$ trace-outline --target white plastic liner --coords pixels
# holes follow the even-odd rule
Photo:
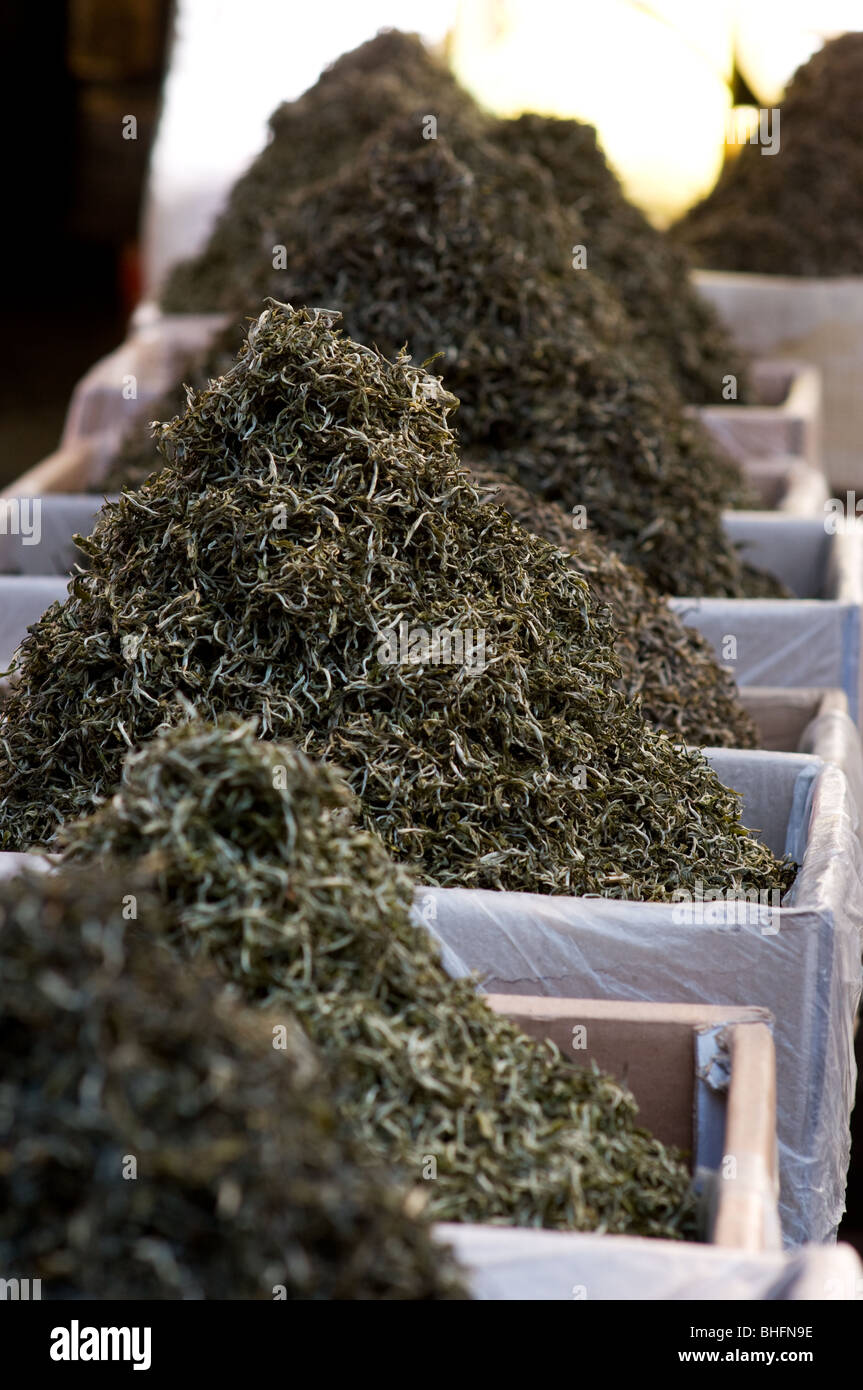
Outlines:
[[[700,631],[715,650],[722,664],[730,670],[739,686],[767,686],[840,688],[847,694],[850,718],[859,726],[863,704],[863,642],[861,638],[861,605],[831,601],[701,599],[670,599],[671,606],[685,624]],[[734,660],[728,661],[729,638],[734,638]]]
[[[15,535],[9,525],[6,534],[0,533],[0,575],[63,575],[71,572],[75,564],[85,560],[73,542],[74,535],[90,536],[103,501],[99,495],[76,493],[47,493],[36,500],[39,506],[39,530],[28,539],[19,532]]]
[[[177,371],[188,355],[199,351],[229,318],[223,314],[197,314],[162,316],[150,306],[138,306],[130,335],[111,353],[97,360],[75,386],[66,416],[61,445],[67,445],[83,437],[112,432],[119,438],[135,419],[148,417],[148,407],[174,384]]]
[[[26,870],[35,871],[46,871],[51,868],[51,861],[44,855],[33,852],[20,852],[0,851],[0,880],[13,878]]]
[[[860,388],[863,371],[863,277],[798,277],[698,270],[692,274],[697,289],[715,306],[742,347],[753,354],[813,363],[820,368],[823,384],[823,453],[825,469],[837,490],[854,489],[863,494],[863,393]]]
[[[67,595],[68,578],[61,576],[38,576],[34,577],[0,576],[0,672],[7,669],[15,650],[24,638],[28,627],[36,622],[55,600],[63,601]]]
[[[846,712],[837,708],[822,711],[814,716],[804,730],[800,743],[799,751],[814,755],[841,768],[846,778],[860,820],[861,832],[863,837],[863,745],[858,730]]]
[[[798,457],[817,469],[821,464],[822,392],[821,374],[817,367],[802,362],[761,360],[754,363],[751,372],[758,404],[727,403],[696,407],[694,412],[726,451],[741,462],[752,457],[788,456]]]
[[[677,1301],[770,1301],[855,1300],[863,1290],[863,1267],[853,1248],[844,1244],[834,1247],[808,1246],[792,1253],[747,1254],[709,1246],[620,1236],[541,1231],[466,1224],[442,1223],[435,1227],[435,1237],[452,1248],[468,1272],[470,1292],[478,1301],[550,1301],[586,1302],[614,1300]],[[714,1349],[721,1344],[712,1340],[704,1343]]]
[[[701,631],[740,686],[817,687],[842,689],[847,695],[850,716],[858,726],[863,708],[863,639],[860,620],[863,613],[863,548],[860,535],[855,532],[828,534],[819,519],[742,512],[725,514],[724,524],[730,538],[741,545],[744,558],[779,576],[797,596],[791,599],[741,599],[674,597],[668,601],[684,623]]]
[[[839,768],[795,755],[718,750],[711,755],[722,779],[745,793],[744,820],[776,843],[779,822],[786,816],[786,845],[803,861],[795,885],[782,906],[747,910],[723,902],[704,904],[700,913],[678,905],[453,889],[417,889],[416,913],[442,945],[445,968],[455,976],[476,972],[488,993],[763,1006],[775,1015],[780,1201],[783,1241],[789,1246],[833,1240],[843,1211],[856,1073],[852,1029],[861,991],[861,942],[863,938],[863,859],[857,808]]]

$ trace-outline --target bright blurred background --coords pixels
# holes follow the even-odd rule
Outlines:
[[[53,448],[73,383],[93,360],[116,344],[138,297],[153,294],[171,262],[200,248],[235,179],[266,141],[269,112],[309,87],[326,65],[388,25],[418,32],[445,52],[460,78],[486,106],[505,114],[531,109],[589,120],[629,195],[662,227],[709,189],[734,146],[725,142],[731,112],[744,136],[759,108],[777,105],[789,75],[829,37],[863,25],[863,0],[570,0],[438,0],[434,6],[415,0],[337,0],[68,0],[65,6],[8,5],[0,8],[0,38],[7,71],[35,73],[52,99],[19,105],[17,83],[0,84],[6,103],[6,177],[12,205],[24,211],[0,226],[5,263],[17,267],[0,307],[0,332],[15,349],[0,382],[0,475],[13,476]],[[123,118],[136,116],[136,139],[121,138]],[[45,333],[52,342],[50,370],[45,365]]]
[[[714,185],[724,159],[729,116],[735,106],[743,139],[758,108],[778,105],[787,79],[828,37],[863,25],[863,0],[601,0],[439,0],[433,7],[414,0],[371,0],[359,6],[344,0],[323,0],[307,7],[270,0],[245,0],[241,6],[218,0],[179,0],[175,42],[153,162],[146,222],[146,282],[157,284],[169,262],[198,248],[235,177],[266,140],[266,117],[279,101],[293,99],[314,82],[324,66],[386,25],[415,30],[445,50],[459,78],[485,106],[505,116],[527,110],[580,118],[596,126],[601,144],[629,194],[659,225],[666,225]]]

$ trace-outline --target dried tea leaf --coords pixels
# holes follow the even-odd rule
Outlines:
[[[623,564],[584,529],[577,529],[572,516],[556,503],[543,502],[492,469],[472,468],[473,481],[522,526],[571,554],[573,568],[586,578],[597,601],[610,607],[615,629],[614,646],[623,672],[618,686],[630,703],[638,698],[646,722],[693,746],[758,747],[758,730],[740,702],[733,677],[719,665],[712,647],[698,631],[684,625],[664,600],[648,587],[637,571]]]
[[[694,1230],[689,1175],[680,1158],[637,1127],[635,1100],[615,1079],[566,1063],[552,1044],[538,1045],[481,1001],[471,980],[450,980],[427,933],[411,923],[412,883],[390,858],[376,834],[354,823],[355,799],[334,769],[314,764],[292,747],[259,741],[254,726],[227,720],[217,727],[195,721],[162,735],[125,763],[120,791],[91,818],[67,827],[62,840],[69,858],[95,866],[116,861],[152,866],[165,908],[170,939],[185,954],[212,962],[251,999],[295,1014],[332,1067],[339,1113],[371,1156],[421,1182],[431,1216],[440,1219],[611,1231],[675,1238]]]
[[[215,971],[210,982],[178,963],[159,939],[168,927],[163,909],[125,865],[123,875],[72,870],[0,881],[0,1040],[4,1056],[0,1095],[0,1261],[6,1277],[43,1279],[42,1298],[155,1299],[440,1299],[466,1296],[450,1253],[432,1242],[427,1222],[407,1213],[413,1199],[392,1173],[370,1168],[366,1148],[350,1135],[334,1106],[325,1072],[284,1002],[276,1022],[229,1003]],[[139,922],[126,920],[132,902]]]
[[[553,175],[555,193],[566,210],[572,208],[585,225],[587,269],[610,283],[619,295],[633,328],[634,344],[653,356],[662,355],[671,367],[674,383],[684,400],[697,404],[725,401],[724,388],[729,375],[734,378],[737,402],[744,403],[751,399],[745,359],[710,304],[690,285],[690,261],[671,238],[654,228],[640,209],[628,201],[598,142],[595,129],[585,123],[530,113],[498,124],[494,136],[501,149],[533,156]]]
[[[458,465],[448,418],[454,402],[438,381],[401,357],[393,363],[344,336],[331,313],[272,305],[250,329],[248,343],[230,372],[196,395],[186,413],[159,431],[167,465],[148,483],[103,508],[91,538],[78,541],[90,564],[65,603],[51,607],[21,646],[15,689],[0,713],[0,839],[7,849],[47,841],[61,822],[84,813],[118,784],[122,755],[174,718],[178,695],[193,701],[206,718],[229,712],[260,716],[263,737],[292,737],[307,752],[345,768],[366,819],[396,857],[436,884],[666,900],[681,886],[772,888],[788,886],[794,874],[742,828],[737,798],[721,785],[704,759],[649,728],[616,687],[621,675],[608,615],[562,553],[481,500]],[[449,651],[414,648],[414,638],[438,632],[449,638]]]
[[[831,40],[795,72],[779,108],[764,113],[765,128],[757,143],[745,144],[727,160],[715,188],[677,223],[671,233],[699,264],[713,269],[773,274],[827,277],[863,274],[863,149],[859,138],[863,114],[863,33],[851,32]],[[779,140],[774,153],[765,153],[765,143]]]

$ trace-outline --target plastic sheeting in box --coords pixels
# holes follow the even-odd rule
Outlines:
[[[734,1300],[757,1301],[853,1301],[863,1288],[863,1266],[851,1247],[843,1244],[829,1249],[812,1245],[791,1253],[751,1254],[708,1246],[622,1236],[527,1230],[469,1224],[441,1223],[434,1228],[435,1237],[452,1248],[467,1271],[470,1293],[479,1301],[717,1301]]]
[[[696,407],[694,411],[712,435],[732,457],[742,461],[748,458],[781,455],[799,457],[817,469],[821,462],[822,385],[819,368],[806,363],[787,361],[759,361],[750,369],[759,403],[748,405],[731,403]]]
[[[418,888],[416,912],[442,945],[444,965],[453,976],[477,972],[489,993],[765,1006],[774,1014],[777,1064],[777,1127],[780,1163],[780,1213],[786,1245],[833,1240],[844,1206],[844,1189],[850,1149],[849,1117],[854,1101],[853,1025],[861,990],[861,940],[863,936],[863,863],[857,811],[844,776],[837,767],[794,755],[724,751],[711,755],[723,780],[745,791],[745,820],[775,841],[779,821],[786,816],[786,844],[803,858],[797,880],[780,908],[754,908],[744,916],[735,904],[674,905],[453,889]]]
[[[731,540],[742,543],[745,558],[778,575],[798,597],[791,599],[734,599],[694,597],[671,598],[669,603],[684,623],[701,631],[740,686],[833,687],[846,691],[850,716],[859,726],[863,700],[863,640],[860,623],[863,612],[863,548],[858,533],[828,534],[816,519],[772,517],[762,513],[726,513],[723,520]]]
[[[26,870],[35,871],[48,871],[51,867],[51,862],[48,857],[38,853],[30,852],[0,851],[0,880],[16,877],[20,873]]]
[[[84,558],[72,541],[76,533],[87,537],[92,531],[103,500],[97,496],[77,493],[49,493],[35,500],[38,504],[38,531],[34,530],[29,537],[8,527],[5,533],[0,533],[0,574],[21,575],[68,575],[76,563],[83,563]]]
[[[741,691],[741,702],[756,724],[759,748],[772,751],[795,751],[812,755],[838,766],[846,776],[863,832],[863,747],[859,732],[848,714],[847,696],[841,690],[750,686]]]
[[[836,488],[863,491],[863,396],[860,385],[863,368],[863,277],[817,278],[697,270],[692,276],[697,289],[715,306],[739,344],[751,353],[785,359],[804,360],[820,367],[823,386],[823,449],[825,469]]]
[[[44,576],[33,577],[3,576],[0,580],[0,672],[7,669],[15,651],[25,636],[28,627],[36,622],[55,601],[63,601],[67,596],[68,579],[64,577]]]
[[[759,509],[791,516],[811,516],[823,518],[825,514],[825,503],[832,494],[825,475],[798,458],[776,455],[767,458],[755,457],[742,460],[743,473],[747,482],[760,498],[761,505]]]
[[[69,404],[61,444],[65,446],[81,438],[108,431],[120,434],[136,419],[146,416],[148,406],[174,385],[177,373],[189,355],[197,353],[227,320],[224,314],[162,315],[142,308],[136,314],[131,335],[115,350],[95,363],[76,385]]]

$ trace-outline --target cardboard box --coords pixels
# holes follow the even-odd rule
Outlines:
[[[766,751],[798,752],[814,755],[839,767],[846,777],[863,833],[863,746],[860,735],[849,714],[847,696],[840,690],[744,687],[740,692],[741,702],[756,724],[759,736],[759,748]]]
[[[227,319],[224,314],[161,315],[144,305],[134,318],[129,336],[117,349],[95,363],[73,389],[60,447],[76,443],[82,438],[109,433],[119,437],[135,419],[146,416],[148,407],[173,385],[178,371],[188,356],[205,346]]]
[[[759,750],[772,751],[813,753],[824,758],[820,742],[816,739],[818,746],[803,746],[812,741],[806,734],[813,722],[822,718],[837,715],[842,719],[848,719],[848,701],[845,692],[835,689],[766,687],[747,687],[740,691],[740,701],[757,726],[759,737]],[[855,727],[854,734],[859,746],[860,740]]]
[[[693,275],[695,286],[715,306],[742,348],[758,356],[809,362],[820,369],[823,383],[823,419],[822,444],[824,469],[838,493],[853,488],[863,493],[863,394],[859,388],[863,373],[863,277],[823,278],[699,271]]]
[[[816,470],[821,467],[822,392],[820,372],[817,367],[801,362],[763,360],[754,363],[751,370],[754,390],[758,403],[751,405],[730,404],[702,406],[692,408],[709,431],[731,456],[739,460],[782,456],[799,458]]]
[[[825,518],[825,505],[831,494],[826,477],[822,471],[811,466],[798,458],[778,456],[764,458],[747,458],[741,462],[746,479],[759,498],[760,504],[759,511],[779,512],[785,515]]]
[[[709,1245],[612,1236],[449,1223],[434,1227],[435,1237],[452,1248],[467,1271],[471,1297],[481,1301],[559,1301],[592,1303],[598,1301],[855,1301],[863,1290],[863,1265],[850,1245],[832,1247],[808,1246],[792,1253],[746,1253]]]
[[[724,515],[726,530],[748,560],[777,575],[794,593],[794,599],[731,599],[695,597],[675,597],[668,601],[683,622],[702,631],[740,687],[751,686],[838,688],[846,692],[850,716],[859,728],[863,697],[863,636],[860,617],[863,612],[863,551],[860,534],[855,531],[828,533],[823,522],[813,518],[770,516],[762,513],[732,512]]]
[[[33,501],[38,501],[38,532],[32,528],[33,508],[24,502],[25,493],[14,499],[0,499],[0,575],[69,575],[77,564],[84,566],[85,558],[74,543],[74,535],[88,536],[92,531],[103,499],[96,495],[79,492],[48,492]],[[30,534],[25,534],[20,524],[21,516],[26,517]],[[8,524],[3,524],[4,511]]]
[[[722,781],[742,792],[744,821],[777,851],[788,850],[802,867],[782,906],[726,903],[663,904],[427,887],[416,890],[417,916],[441,943],[444,966],[455,976],[477,972],[490,993],[765,1008],[775,1017],[781,1222],[786,1245],[833,1240],[844,1206],[844,1189],[850,1149],[849,1118],[855,1096],[854,1023],[861,992],[861,943],[863,939],[863,854],[857,808],[840,769],[807,755],[710,750],[709,757]]]
[[[67,594],[68,578],[64,576],[0,576],[0,674],[7,669],[15,651],[25,636],[28,627],[37,621],[53,602],[65,600]]]
[[[710,1184],[709,1240],[717,1244],[755,1251],[781,1247],[777,1202],[778,1180],[775,1121],[775,1064],[771,1015],[764,1009],[730,1009],[706,1005],[616,1002],[517,995],[488,995],[487,1003],[536,1039],[553,1041],[564,1058],[583,1066],[596,1065],[627,1084],[639,1105],[639,1121],[662,1141],[687,1153],[698,1188]],[[574,1029],[578,1029],[579,1050],[573,1050]]]

